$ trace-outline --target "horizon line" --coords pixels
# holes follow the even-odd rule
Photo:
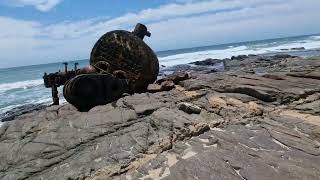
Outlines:
[[[267,39],[261,39],[246,41],[232,42],[228,43],[216,44],[200,46],[188,47],[175,49],[171,49],[165,50],[155,51],[155,53],[158,57],[159,56],[158,53],[163,53],[172,51],[187,50],[198,48],[208,48],[214,46],[219,46],[244,43],[252,42],[256,42],[270,40],[276,40],[288,38],[294,38],[307,36],[311,36],[320,35],[320,33],[314,33],[312,34],[296,35],[292,36],[288,36],[278,37]],[[7,69],[20,68],[33,66],[37,66],[54,64],[68,62],[68,63],[72,62],[81,61],[90,60],[90,57],[85,59],[80,59],[65,61],[59,61],[46,63],[34,64],[18,66],[0,67],[0,70]],[[194,51],[197,52],[199,51]],[[166,55],[165,57],[167,57]]]

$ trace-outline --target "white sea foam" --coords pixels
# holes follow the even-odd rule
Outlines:
[[[0,128],[3,124],[4,123],[0,121]]]
[[[51,94],[47,93],[48,94],[40,95],[32,99],[27,100],[22,103],[18,104],[16,104],[8,106],[1,108],[0,109],[0,114],[7,112],[15,108],[20,107],[25,105],[36,104],[41,104],[50,105],[52,103],[52,99]],[[62,92],[62,88],[60,86],[59,90],[60,94],[59,95],[59,100],[60,104],[63,104],[67,102],[63,96],[61,92]]]
[[[35,100],[28,101],[26,104],[44,104],[48,105],[52,103],[52,97],[43,97],[43,98]],[[63,94],[60,94],[59,97],[59,103],[62,104],[66,103],[67,102],[62,95]],[[61,90],[59,91],[61,92]]]
[[[28,89],[33,87],[42,85],[43,84],[43,80],[42,79],[38,79],[36,80],[20,81],[19,82],[7,83],[0,84],[0,93],[2,93],[10,90],[17,89]]]
[[[47,93],[41,93],[37,96],[33,98],[28,98],[28,100],[24,101],[22,102],[24,103],[10,105],[2,108],[0,108],[0,114],[7,112],[15,108],[20,107],[25,105],[34,104],[39,104],[50,105],[52,102],[52,98],[50,93],[49,92]],[[62,93],[62,87],[61,87],[57,90],[61,93],[59,93],[59,98],[60,104],[63,104],[67,102],[63,96]],[[11,95],[14,96],[16,95]],[[46,90],[45,88],[44,90]]]
[[[303,47],[308,50],[313,49],[320,48],[320,41],[304,40],[306,41],[296,42],[292,43],[278,46],[267,48],[266,49],[266,50],[278,52],[281,49],[289,49]]]
[[[210,50],[188,53],[178,54],[159,58],[160,64],[166,66],[171,66],[181,64],[186,64],[191,62],[204,60],[210,58],[214,58],[218,59],[229,58],[233,56],[242,55],[257,54],[261,54],[277,52],[283,52],[282,48],[283,49],[288,49],[289,52],[292,48],[304,47],[306,50],[320,48],[320,37],[319,35],[319,40],[309,39],[311,40],[298,41],[280,45],[275,45],[266,47],[262,47],[256,48],[248,46],[243,46],[233,47],[229,46],[227,49],[217,50]]]
[[[320,36],[311,36],[311,38],[316,40],[320,40]]]
[[[245,46],[240,46],[238,47],[231,48],[220,50],[211,50],[196,52],[190,53],[178,54],[170,56],[164,57],[159,58],[160,64],[163,65],[167,66],[171,66],[179,64],[185,64],[196,61],[208,59],[206,58],[215,58],[219,59],[226,58],[230,57],[234,55],[238,55],[242,54],[246,51],[247,47]]]

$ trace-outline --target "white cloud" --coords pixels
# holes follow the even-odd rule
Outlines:
[[[136,13],[129,13],[122,16],[110,19],[89,19],[76,22],[69,22],[67,21],[49,25],[44,25],[35,21],[26,21],[4,17],[0,17],[0,39],[0,67],[42,63],[75,59],[82,58],[88,58],[92,47],[97,39],[105,32],[116,29],[132,29],[134,25],[138,22],[146,23],[152,34],[152,38],[146,38],[146,40],[154,49],[159,50],[188,47],[223,43],[294,35],[310,33],[320,32],[320,25],[316,24],[320,16],[318,9],[320,6],[320,1],[306,0],[218,0],[208,0],[204,1],[192,1],[184,3],[172,4],[165,5],[154,9],[146,9]]]
[[[11,5],[20,7],[28,6],[32,6],[36,8],[38,10],[44,12],[46,12],[50,10],[56,6],[63,1],[61,0],[11,0]]]

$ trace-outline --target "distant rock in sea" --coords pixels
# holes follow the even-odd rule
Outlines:
[[[285,48],[279,50],[283,51],[291,51],[289,50],[294,51],[306,50],[305,49],[305,47],[298,47],[294,48],[289,48],[291,49]]]

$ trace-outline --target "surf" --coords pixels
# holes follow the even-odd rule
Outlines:
[[[41,79],[37,79],[35,80],[20,81],[18,82],[6,83],[0,84],[0,93],[4,93],[8,91],[17,90],[21,90],[30,89],[34,87],[43,85],[43,80]]]

